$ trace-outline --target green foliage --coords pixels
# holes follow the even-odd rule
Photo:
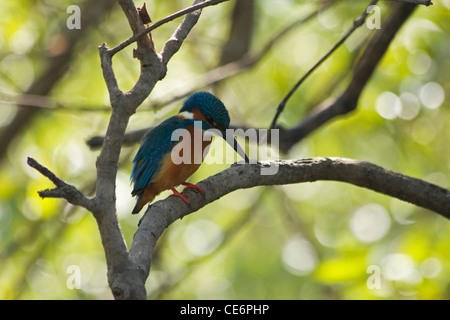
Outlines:
[[[373,192],[337,182],[318,182],[298,185],[256,188],[234,192],[170,226],[158,243],[147,286],[150,298],[175,299],[450,299],[450,222],[432,212]],[[100,23],[78,45],[69,70],[49,95],[65,108],[43,110],[10,145],[0,167],[0,299],[108,299],[112,297],[107,285],[104,255],[94,218],[82,209],[72,207],[61,200],[39,198],[36,191],[52,187],[51,183],[26,165],[27,156],[32,156],[87,194],[93,193],[97,152],[90,150],[84,142],[91,136],[104,134],[108,121],[108,98],[100,67],[97,46],[106,41],[111,47],[130,37],[130,30],[119,6]],[[449,103],[450,5],[449,1],[436,1],[433,6],[419,8],[397,36],[362,95],[356,112],[328,123],[296,146],[284,158],[337,156],[365,160],[449,188],[450,184],[450,107]],[[232,122],[265,128],[269,126],[277,105],[295,82],[335,43],[367,5],[368,1],[341,1],[327,12],[290,32],[253,68],[220,84],[214,89],[230,110]],[[58,49],[70,31],[65,28],[67,1],[7,1],[0,2],[1,21],[0,36],[0,95],[21,95],[45,68],[47,55]],[[204,9],[200,21],[169,66],[167,75],[130,121],[129,130],[151,126],[179,109],[180,101],[148,112],[153,101],[174,95],[188,87],[216,65],[229,27],[231,2]],[[373,32],[362,26],[295,94],[280,117],[280,124],[291,127],[320,102],[338,95],[351,78],[350,69],[364,41]],[[315,9],[317,3],[309,1],[257,1],[257,16],[252,50],[256,51],[283,26]],[[118,215],[126,240],[130,245],[139,218],[130,214],[134,202],[128,180],[132,157],[138,146],[123,148],[117,182]],[[132,56],[132,47],[114,56],[114,66],[121,90],[129,90],[139,77],[138,63]],[[148,1],[150,16],[156,21],[188,5],[190,1]],[[153,31],[152,36],[158,51],[177,26],[178,20]],[[13,104],[1,103],[0,135],[19,109]],[[204,164],[190,180],[195,183],[227,167]],[[81,289],[69,289],[67,282],[71,265],[80,267]],[[368,266],[380,267],[380,288],[373,288],[368,285]],[[385,2],[380,5],[382,23],[391,5]]]

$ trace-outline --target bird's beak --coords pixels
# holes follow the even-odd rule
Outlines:
[[[226,129],[222,131],[222,136],[229,145],[233,147],[233,148],[245,161],[245,163],[250,163],[250,161],[245,152],[238,143],[232,134],[228,133]]]

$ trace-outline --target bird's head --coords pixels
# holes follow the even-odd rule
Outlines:
[[[249,160],[245,153],[231,134],[230,134],[225,130],[229,128],[230,120],[230,116],[225,106],[222,101],[213,95],[207,92],[198,92],[193,94],[188,98],[185,101],[179,112],[179,116],[182,118],[202,121],[202,125],[203,129],[216,129],[220,130],[223,139],[225,139],[234,149],[240,156],[244,158],[247,163]]]
[[[214,128],[223,131],[229,127],[230,119],[228,112],[221,100],[207,92],[196,92],[187,99],[185,101],[179,113],[183,117],[205,122],[208,128]]]

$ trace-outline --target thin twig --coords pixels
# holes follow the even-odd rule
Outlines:
[[[139,38],[157,28],[177,18],[197,10],[202,9],[209,6],[213,6],[223,2],[228,1],[229,0],[209,0],[198,4],[194,5],[179,11],[162,19],[151,25],[147,28],[137,33],[128,39],[112,49],[108,50],[109,54],[112,56],[126,47],[131,44],[138,40]]]
[[[236,190],[271,185],[282,185],[323,180],[330,181],[339,181],[365,188],[426,208],[440,214],[447,219],[450,219],[450,191],[433,184],[389,170],[368,162],[342,158],[314,158],[310,159],[268,161],[263,164],[236,164],[225,170],[198,183],[200,187],[207,191],[205,197],[191,190],[182,191],[191,204],[189,208],[181,201],[172,197],[156,202],[149,206],[141,220],[130,250],[130,257],[140,270],[147,274],[149,274],[153,250],[159,238],[167,227],[177,220]],[[262,175],[261,171],[276,165],[279,171],[271,175]]]
[[[61,198],[66,199],[69,203],[83,207],[91,211],[93,207],[92,206],[92,202],[87,198],[76,188],[57,177],[54,173],[31,157],[28,157],[27,164],[31,167],[35,169],[50,180],[57,187],[53,189],[49,189],[38,191],[38,194],[43,198]]]
[[[194,92],[198,90],[225,80],[242,72],[254,66],[262,60],[278,42],[282,40],[286,35],[296,27],[303,25],[317,15],[318,12],[323,11],[331,7],[337,0],[332,0],[324,4],[317,9],[305,16],[291,22],[271,36],[261,48],[255,52],[250,52],[246,54],[238,60],[216,68],[209,71],[202,76],[200,81],[196,82],[194,86],[180,90],[176,90],[177,94],[160,101],[153,101],[150,108],[144,109],[140,108],[141,111],[153,110],[161,108],[174,102],[186,97]],[[140,140],[145,133],[153,127],[149,127],[143,129],[127,132],[124,138],[124,144],[129,145],[133,144]],[[101,147],[105,136],[94,136],[86,141],[89,147],[93,149]]]
[[[302,25],[317,15],[320,10],[322,12],[331,6],[337,0],[332,0],[325,3],[320,7],[306,16],[295,20],[287,25],[270,37],[267,41],[258,51],[245,54],[242,58],[211,70],[202,76],[200,81],[192,87],[183,90],[182,92],[160,101],[153,101],[150,108],[140,108],[139,111],[145,111],[158,109],[170,104],[185,97],[202,88],[218,83],[243,72],[260,62],[280,40],[296,27]],[[110,106],[103,105],[71,106],[47,96],[25,94],[17,95],[10,95],[0,94],[0,104],[19,104],[26,107],[58,111],[89,112],[106,112],[111,110]],[[150,129],[145,129],[141,136],[136,136],[134,132],[130,132],[130,138],[128,132],[125,136],[124,144],[130,144],[139,140],[145,132]],[[92,148],[101,147],[104,136],[96,136],[89,140],[88,145]],[[92,139],[92,145],[89,143]]]
[[[371,78],[375,71],[377,66],[381,60],[400,29],[405,23],[414,11],[417,6],[407,3],[399,3],[394,6],[385,21],[382,29],[378,30],[368,43],[366,48],[359,58],[355,66],[350,82],[344,91],[329,105],[321,104],[292,128],[280,133],[283,138],[283,149],[286,153],[290,148],[312,132],[316,130],[335,117],[346,114],[356,109],[361,94]]]
[[[428,6],[433,5],[433,2],[430,0],[382,0],[384,1],[399,2],[415,4],[419,5],[423,5]]]
[[[276,113],[274,117],[270,126],[270,129],[274,129],[280,115],[283,111],[288,101],[298,88],[315,70],[335,52],[350,36],[356,29],[363,25],[364,22],[369,13],[366,9],[354,22],[352,26],[342,38],[307,72],[293,87],[283,99],[278,106]],[[369,6],[375,5],[379,0],[372,0]]]
[[[27,160],[27,164],[38,171],[43,175],[53,182],[56,187],[61,187],[65,185],[66,183],[55,175],[55,174],[35,160],[34,158],[28,157]]]

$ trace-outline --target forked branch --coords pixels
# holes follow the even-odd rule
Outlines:
[[[86,197],[74,186],[69,184],[57,177],[54,173],[44,166],[37,162],[34,158],[28,157],[27,162],[28,165],[36,170],[53,182],[56,187],[57,188],[38,191],[39,196],[42,198],[61,198],[65,199],[70,203],[74,205],[80,206],[88,210],[92,210],[92,205],[91,200]]]

